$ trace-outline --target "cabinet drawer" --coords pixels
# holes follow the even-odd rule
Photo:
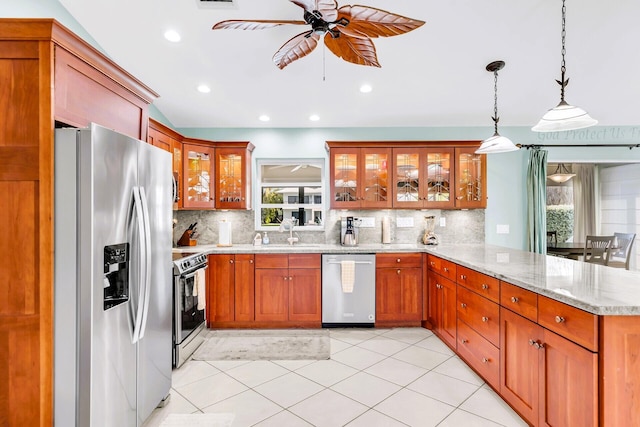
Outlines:
[[[534,322],[537,322],[538,316],[538,299],[537,294],[506,282],[501,282],[500,299],[500,305]]]
[[[494,278],[462,266],[457,266],[457,283],[464,286],[497,303],[499,302],[500,291],[499,286],[499,279]]]
[[[456,280],[456,264],[452,262],[445,259],[439,258],[433,255],[427,255],[427,266],[433,271],[451,280]]]
[[[255,254],[255,268],[288,268],[288,256],[285,254]]]
[[[376,255],[376,268],[387,268],[410,267],[422,267],[422,253],[384,253]]]
[[[598,352],[598,316],[540,295],[539,294],[538,299],[539,304],[538,309],[538,323],[542,326],[592,351]]]
[[[500,352],[498,348],[493,345],[472,329],[465,323],[458,319],[457,326],[457,350],[460,356],[464,359],[482,376],[484,380],[498,390],[500,386],[500,365],[499,360]]]
[[[500,313],[499,305],[459,285],[457,289],[457,307],[458,319],[463,321],[469,326],[497,347],[499,347],[500,337],[499,324],[499,311]]]
[[[289,268],[321,268],[321,254],[289,254],[288,257],[289,264]]]

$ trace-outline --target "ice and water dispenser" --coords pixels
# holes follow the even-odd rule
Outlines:
[[[110,245],[104,247],[104,277],[103,281],[104,293],[104,311],[121,304],[126,303],[129,299],[129,243]]]

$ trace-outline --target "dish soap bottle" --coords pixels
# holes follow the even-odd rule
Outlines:
[[[265,233],[264,231],[264,237],[263,235],[262,241],[264,245],[268,245],[269,243],[269,238],[266,231]]]
[[[254,246],[261,246],[262,244],[262,238],[260,234],[261,233],[257,233],[255,237],[254,238],[254,243],[253,241]]]

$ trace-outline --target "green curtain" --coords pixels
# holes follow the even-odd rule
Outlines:
[[[546,186],[547,164],[547,156],[548,152],[544,150],[535,149],[530,151],[527,174],[527,187],[528,191],[527,195],[528,207],[527,213],[528,225],[528,251],[544,254],[546,253]]]

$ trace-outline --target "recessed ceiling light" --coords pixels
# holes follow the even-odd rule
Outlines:
[[[178,42],[181,40],[181,36],[180,35],[177,31],[173,30],[168,30],[164,33],[164,37],[169,41],[174,42]]]
[[[211,91],[210,87],[204,84],[202,84],[197,87],[197,90],[202,93],[210,93]]]
[[[317,121],[321,119],[320,118],[317,114],[311,114],[313,115],[309,116],[309,120],[313,121]]]
[[[270,117],[267,115],[260,115],[259,118],[259,120],[263,122],[267,122],[270,121]]]
[[[360,92],[363,93],[370,93],[372,90],[372,86],[368,84],[363,84],[360,88]]]

